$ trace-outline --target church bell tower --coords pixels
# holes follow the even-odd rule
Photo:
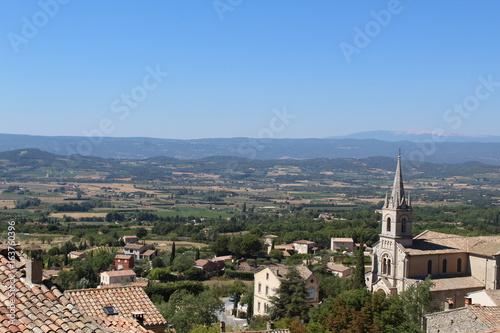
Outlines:
[[[412,209],[410,196],[406,197],[405,195],[401,167],[401,155],[399,153],[396,172],[390,198],[386,195],[382,209],[382,231],[380,235],[380,239],[391,240],[400,243],[404,246],[412,246],[412,217],[413,209]]]

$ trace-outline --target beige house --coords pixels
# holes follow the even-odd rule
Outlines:
[[[367,284],[372,291],[376,292],[380,291],[390,295],[398,294],[409,286],[430,276],[435,284],[432,290],[441,304],[446,302],[453,303],[456,308],[464,305],[464,298],[468,293],[484,289],[500,289],[500,236],[466,237],[429,231],[425,231],[412,238],[412,207],[410,197],[405,195],[401,170],[401,157],[399,156],[391,197],[386,196],[382,210],[381,232],[379,241],[374,244],[372,258],[373,265],[372,272],[367,274]]]
[[[306,254],[314,252],[313,250],[314,246],[315,243],[311,241],[305,240],[301,240],[293,242],[293,246],[296,253],[302,254]]]
[[[100,274],[101,280],[101,285],[120,284],[120,283],[131,282],[135,282],[136,280],[136,273],[132,270],[119,270],[117,271],[109,271],[103,272]]]
[[[469,293],[466,298],[470,299],[469,303],[472,304],[484,306],[500,306],[500,290],[485,289],[480,291]]]
[[[327,266],[327,270],[331,272],[333,274],[339,277],[347,277],[351,275],[352,271],[352,269],[341,264],[336,264],[333,262],[328,262],[326,266]]]
[[[254,315],[269,315],[271,304],[270,298],[276,295],[276,292],[289,269],[287,266],[280,265],[270,266],[254,274]],[[300,275],[306,284],[306,289],[308,293],[308,305],[316,307],[319,303],[319,279],[305,266],[296,266],[297,269]]]
[[[333,252],[337,252],[341,250],[342,247],[346,248],[347,251],[352,252],[354,251],[355,243],[353,239],[351,238],[331,238],[331,249]]]

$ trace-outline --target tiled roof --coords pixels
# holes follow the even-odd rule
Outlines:
[[[117,254],[115,257],[115,259],[126,259],[124,260],[132,259],[133,257],[133,256],[129,254],[130,255],[121,254]]]
[[[304,244],[311,245],[316,243],[311,241],[305,240],[301,240],[293,242],[295,244]]]
[[[349,242],[354,243],[354,240],[351,238],[333,238],[333,242]]]
[[[138,244],[126,244],[124,247],[124,249],[139,250],[145,249],[146,247],[146,246]]]
[[[461,253],[465,252],[474,254],[491,256],[500,253],[500,236],[487,236],[469,237],[457,235],[440,233],[427,230],[414,237],[412,246],[406,247],[406,250],[412,255],[446,253]]]
[[[478,290],[482,289],[486,286],[472,276],[466,276],[464,277],[435,278],[431,279],[435,285],[430,289],[433,291],[456,290],[463,289],[474,289]],[[414,283],[422,281],[418,279],[407,279],[408,282],[413,284]]]
[[[148,250],[146,251],[141,255],[146,256],[150,256],[156,253],[156,251],[154,250]]]
[[[140,311],[144,312],[144,326],[148,327],[155,326],[165,326],[167,322],[160,313],[142,288],[138,287],[134,287],[124,286],[125,287],[105,288],[92,289],[70,290],[64,293],[75,305],[82,313],[93,318],[104,316],[103,306],[113,306],[120,316],[130,317],[132,312],[136,311]],[[113,318],[107,317],[110,321]]]
[[[130,276],[136,276],[136,273],[132,270],[119,270],[117,271],[109,271],[103,272],[100,274],[105,274],[109,276],[110,277]]]
[[[278,238],[279,236],[274,235],[270,234],[269,235],[265,235],[264,238]]]
[[[352,269],[349,267],[347,267],[341,264],[336,264],[332,262],[328,262],[327,264],[327,268],[334,271],[343,272],[350,270]]]
[[[500,328],[500,307],[498,306],[489,307],[483,306],[478,306],[473,305],[465,308],[471,312],[484,324],[490,328]]]
[[[97,324],[80,312],[49,280],[45,280],[43,284],[38,284],[30,286],[24,281],[24,264],[14,260],[15,264],[14,269],[8,266],[9,262],[5,257],[0,256],[0,302],[2,305],[0,308],[0,332],[34,332],[38,333],[47,332],[55,332],[59,333],[68,332],[94,332],[98,333],[111,331]],[[12,301],[14,301],[16,318],[12,326],[9,319],[9,307]],[[8,288],[12,284],[8,277],[12,277],[17,291],[10,297]]]

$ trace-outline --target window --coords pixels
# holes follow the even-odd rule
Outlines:
[[[391,231],[391,219],[392,218],[388,217],[386,223],[386,231]]]
[[[387,274],[390,275],[391,273],[391,261],[389,258],[387,261]]]
[[[427,272],[428,274],[432,274],[432,260],[428,260],[427,267]]]
[[[269,293],[269,286],[266,286],[265,295],[267,296]]]
[[[113,306],[104,306],[103,308],[104,312],[108,315],[114,315],[118,314],[118,313]]]
[[[257,312],[260,312],[261,308],[261,304],[259,301],[257,304]]]
[[[387,270],[387,259],[385,258],[383,258],[382,265],[382,274],[386,274]]]
[[[462,272],[462,260],[463,259],[459,258],[457,260],[457,272]]]
[[[447,273],[447,259],[443,259],[442,266],[442,271],[443,273]]]
[[[314,299],[315,295],[315,288],[310,288],[309,291],[309,297],[310,299]]]
[[[258,293],[261,293],[261,287],[262,287],[260,282],[258,285]]]
[[[406,232],[406,218],[403,218],[402,221],[401,228],[401,232],[404,233]]]
[[[266,280],[269,280],[269,273],[266,273]]]

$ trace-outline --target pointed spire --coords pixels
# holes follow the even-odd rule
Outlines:
[[[391,197],[391,201],[392,205],[394,208],[402,206],[405,202],[404,190],[403,183],[401,167],[401,151],[399,150],[398,160],[397,165],[396,172],[393,185]]]

